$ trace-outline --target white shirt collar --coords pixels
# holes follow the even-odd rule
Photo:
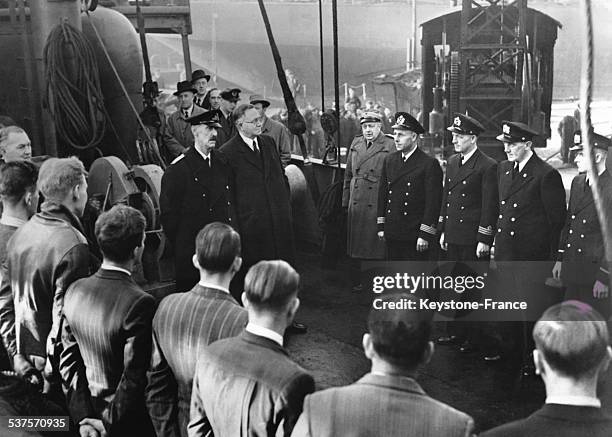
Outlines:
[[[194,109],[195,104],[192,104],[190,108],[186,109],[181,109],[181,114],[185,114],[185,110],[188,113],[187,118],[191,117],[192,114]]]
[[[465,164],[473,155],[476,152],[477,148],[478,147],[474,147],[474,149],[470,152],[464,155],[462,155],[462,163]]]
[[[546,399],[546,404],[555,404],[575,406],[581,406],[590,407],[601,408],[601,402],[599,399],[587,396],[575,395],[558,395],[556,396],[548,396]]]
[[[417,150],[418,146],[417,145],[412,151],[404,155],[402,152],[402,158],[404,161],[404,162],[408,160],[415,151]]]
[[[115,271],[117,271],[125,273],[131,276],[131,272],[123,268],[108,264],[109,263],[103,262],[101,266],[101,269]]]
[[[209,166],[210,164],[210,152],[206,155],[197,147],[195,145],[193,146],[197,153],[204,159],[208,159],[209,161]]]
[[[254,145],[253,147],[254,142],[254,138],[249,138],[245,136],[240,132],[239,133],[243,140],[247,145],[250,149],[254,151]]]
[[[525,157],[522,161],[518,163],[518,169],[520,173],[522,171],[529,160],[533,155],[533,151],[531,150],[529,150]]]
[[[228,294],[230,294],[230,291],[226,288],[219,286],[219,285],[204,281],[200,280],[197,284],[205,288],[209,288],[219,290],[224,292]]]
[[[6,213],[2,213],[2,215],[0,219],[0,224],[2,224],[8,226],[20,228],[19,227],[26,223],[26,221],[19,218],[7,215]]]
[[[282,347],[283,345],[283,336],[274,331],[267,328],[256,325],[251,322],[250,321],[244,329],[252,334],[267,338],[273,341],[278,344]]]

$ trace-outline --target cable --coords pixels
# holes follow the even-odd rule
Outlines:
[[[101,88],[96,57],[90,44],[79,30],[64,22],[54,28],[49,35],[43,53],[45,69],[44,73],[46,85],[46,91],[44,95],[44,102],[53,116],[57,134],[64,143],[73,148],[80,150],[84,150],[99,146],[105,134],[107,119],[104,112],[104,103]]]

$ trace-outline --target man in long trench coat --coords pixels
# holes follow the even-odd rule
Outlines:
[[[342,204],[348,212],[347,231],[347,253],[351,259],[350,276],[353,291],[358,292],[362,290],[362,286],[360,278],[360,268],[361,260],[382,260],[385,256],[385,249],[384,242],[377,237],[377,206],[378,186],[383,163],[386,156],[395,150],[393,138],[385,135],[381,130],[382,122],[381,115],[376,112],[365,112],[360,120],[362,134],[355,137],[349,149],[344,180]]]

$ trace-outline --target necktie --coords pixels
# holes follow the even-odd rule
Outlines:
[[[369,149],[372,145],[372,141],[368,141],[367,144],[367,149]]]
[[[513,179],[518,175],[519,171],[519,165],[520,164],[516,163],[515,164],[512,171],[512,177]]]
[[[253,140],[253,150],[258,156],[260,151],[257,143],[257,139],[255,137]]]
[[[184,110],[183,113],[185,118],[188,118],[189,116],[189,112],[188,110]]]
[[[462,154],[461,157],[459,164],[460,167],[464,164],[465,160],[465,158]]]
[[[206,166],[210,167],[210,158],[204,158],[204,162]]]

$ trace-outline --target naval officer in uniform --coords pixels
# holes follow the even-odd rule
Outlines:
[[[196,144],[175,160],[162,177],[160,200],[161,219],[164,230],[175,250],[175,262],[176,290],[182,292],[190,289],[198,282],[199,274],[191,261],[195,251],[195,237],[202,228],[209,223],[217,221],[236,226],[231,168],[222,152],[215,150],[216,131],[220,126],[217,113],[213,111],[208,111],[188,119]]]
[[[494,256],[498,266],[506,300],[524,301],[528,302],[528,310],[522,313],[520,322],[515,332],[513,357],[523,363],[522,376],[533,375],[533,367],[530,355],[533,348],[532,330],[533,324],[545,309],[554,303],[554,296],[544,286],[545,279],[550,273],[553,261],[557,256],[558,243],[566,212],[565,192],[560,173],[537,156],[533,149],[532,139],[539,134],[523,123],[502,121],[502,133],[496,138],[503,143],[508,160],[499,163],[497,172],[499,207]]]
[[[424,261],[429,259],[433,244],[437,244],[436,231],[442,196],[442,171],[437,160],[427,155],[417,146],[419,135],[425,132],[421,124],[408,113],[398,112],[396,116],[396,123],[393,127],[396,151],[388,155],[384,160],[379,187],[377,221],[379,238],[384,239],[386,246],[388,260],[405,260]]]
[[[557,261],[553,269],[553,276],[561,280],[566,288],[565,300],[574,299],[587,303],[597,310],[606,318],[610,316],[609,293],[609,263],[605,259],[604,242],[587,172],[587,164],[583,149],[583,137],[579,131],[574,134],[574,146],[569,149],[576,153],[575,158],[579,173],[572,180],[567,218],[560,238]],[[593,132],[592,137],[592,146],[594,150],[594,159],[599,185],[605,211],[612,211],[612,177],[606,167],[606,159],[612,140]],[[607,226],[612,230],[612,222]]]
[[[456,154],[449,158],[446,173],[442,203],[438,226],[441,248],[447,252],[447,259],[453,261],[488,261],[493,240],[494,230],[498,213],[497,192],[497,162],[478,149],[478,137],[485,129],[479,121],[464,114],[455,113],[452,126],[447,128],[452,134],[452,140]],[[476,325],[465,322],[448,324],[449,335],[438,338],[438,344],[461,343],[461,352],[469,352],[475,347]]]
[[[343,187],[342,207],[348,211],[347,222],[347,253],[351,259],[350,277],[354,292],[361,291],[362,287],[360,279],[360,260],[383,260],[385,256],[385,249],[384,242],[378,238],[376,221],[379,184],[384,159],[395,150],[393,138],[382,133],[382,117],[379,113],[371,111],[363,114],[360,120],[362,134],[355,137],[349,149]]]

